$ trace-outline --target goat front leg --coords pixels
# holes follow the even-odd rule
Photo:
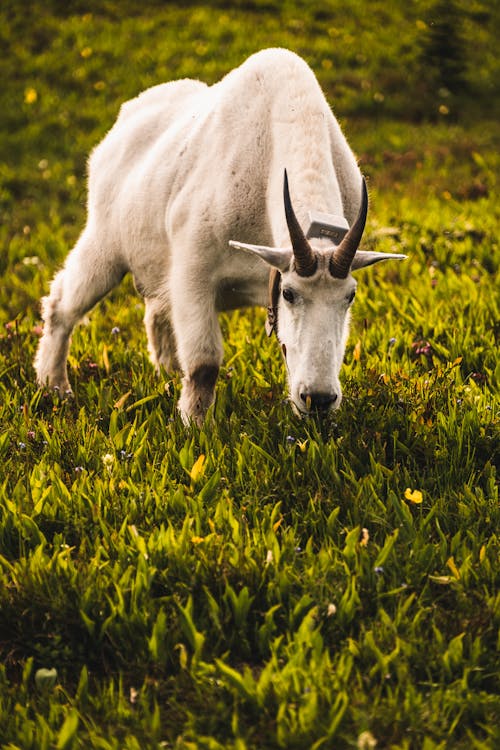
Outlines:
[[[213,365],[207,364],[198,366],[194,371],[184,376],[181,397],[179,401],[179,408],[184,423],[188,424],[191,419],[200,426],[203,422],[208,409],[214,401],[215,387],[219,371],[219,365]]]
[[[214,401],[215,386],[223,355],[222,336],[215,306],[215,295],[211,294],[208,284],[203,284],[199,274],[184,271],[175,275],[175,284],[172,284],[172,316],[177,346],[177,353],[180,365],[184,374],[179,409],[183,420],[187,425],[191,420],[201,425],[208,409]]]

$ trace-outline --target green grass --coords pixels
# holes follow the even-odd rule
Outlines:
[[[462,4],[467,87],[461,95],[439,93],[420,55],[432,3],[364,3],[266,2],[193,4],[52,2],[21,12],[16,3],[3,3],[1,15],[2,66],[0,164],[0,656],[0,746],[9,750],[45,748],[263,750],[274,748],[385,748],[393,750],[494,750],[500,743],[499,449],[498,132],[497,10],[486,3]],[[362,271],[342,380],[346,399],[334,419],[299,421],[286,402],[285,374],[276,340],[265,338],[262,309],[223,316],[225,356],[212,417],[203,428],[184,428],[175,409],[181,381],[171,373],[157,379],[147,358],[142,305],[128,280],[97,308],[73,336],[69,371],[76,398],[64,401],[35,389],[32,363],[40,327],[38,300],[85,222],[85,156],[112,123],[122,100],[157,82],[185,75],[214,81],[255,49],[273,45],[291,46],[313,65],[370,180],[371,204],[365,247],[408,253],[408,262]]]

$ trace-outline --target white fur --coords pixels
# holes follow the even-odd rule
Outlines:
[[[184,418],[201,420],[213,397],[213,389],[199,374],[221,365],[223,349],[217,312],[239,306],[267,304],[268,264],[277,265],[276,256],[235,252],[227,243],[237,238],[235,245],[258,241],[281,250],[282,286],[294,285],[302,300],[291,312],[281,298],[279,310],[279,339],[286,344],[292,400],[301,411],[306,410],[299,394],[304,388],[334,391],[340,403],[339,373],[347,334],[347,298],[354,279],[334,280],[324,268],[308,280],[289,271],[290,243],[283,207],[283,172],[287,167],[293,204],[299,221],[303,224],[310,209],[345,216],[351,225],[357,214],[361,195],[361,176],[357,163],[308,65],[292,52],[273,48],[254,55],[212,87],[195,80],[181,80],[155,86],[122,106],[116,123],[92,154],[89,163],[88,219],[84,231],[51,286],[50,294],[43,302],[44,331],[35,361],[38,382],[69,391],[66,369],[69,336],[75,323],[129,271],[146,302],[145,320],[151,357],[156,366],[181,367],[185,377],[179,406]],[[316,250],[331,253],[331,243],[324,240],[311,243]]]

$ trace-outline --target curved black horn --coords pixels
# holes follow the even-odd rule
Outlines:
[[[346,278],[348,274],[357,249],[360,244],[366,221],[368,208],[368,197],[366,183],[363,176],[362,185],[362,200],[358,216],[332,256],[330,260],[329,269],[332,276],[336,278]]]
[[[287,172],[285,168],[284,177],[284,199],[286,220],[291,240],[295,262],[295,269],[298,275],[306,277],[311,276],[315,273],[317,266],[317,261],[311,247],[304,234],[296,217],[292,206],[289,192]]]

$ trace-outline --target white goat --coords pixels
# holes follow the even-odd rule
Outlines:
[[[310,67],[292,51],[271,48],[255,54],[212,87],[195,80],[180,80],[152,87],[122,106],[116,123],[92,154],[89,163],[88,218],[84,231],[51,286],[50,295],[43,300],[44,331],[35,360],[38,383],[70,392],[66,364],[70,335],[75,323],[130,271],[146,303],[145,320],[151,357],[156,367],[181,368],[184,375],[179,407],[184,419],[201,422],[212,401],[223,350],[217,312],[252,305],[265,305],[270,292],[268,332],[275,329],[286,360],[292,405],[301,413],[338,407],[341,399],[339,376],[348,330],[349,310],[357,285],[349,272],[395,255],[357,251],[366,219],[367,200],[365,184],[354,157]],[[290,178],[298,218],[292,207],[285,168]],[[307,238],[301,228],[310,225]],[[228,245],[248,252],[234,252]],[[265,245],[248,244],[258,240]]]

